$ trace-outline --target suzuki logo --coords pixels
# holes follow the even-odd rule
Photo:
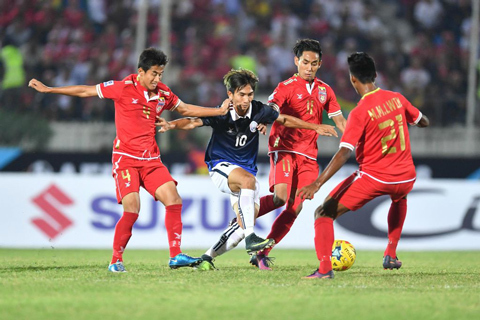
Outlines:
[[[32,199],[33,204],[34,203],[44,212],[45,216],[41,218],[33,218],[32,223],[40,229],[45,234],[50,238],[53,239],[69,227],[73,225],[73,221],[60,211],[61,207],[71,205],[73,204],[73,200],[68,197],[67,195],[54,185],[53,184],[37,196]]]

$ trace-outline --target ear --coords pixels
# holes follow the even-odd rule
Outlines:
[[[227,91],[227,94],[230,100],[233,100],[233,93],[231,91]]]
[[[146,72],[142,69],[144,68],[138,68],[138,74],[141,75],[139,74],[143,74]]]
[[[294,62],[297,67],[299,66],[299,59],[296,55],[294,58]]]
[[[358,80],[354,75],[350,74],[350,82],[353,84],[355,84]]]

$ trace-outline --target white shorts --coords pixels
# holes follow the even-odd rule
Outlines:
[[[234,192],[229,188],[228,183],[228,177],[233,170],[237,168],[241,168],[240,166],[226,162],[220,162],[214,167],[212,169],[209,173],[212,180],[215,185],[221,192],[229,194],[232,207],[238,200],[238,193]],[[259,182],[255,176],[256,181],[254,202],[258,205],[260,205],[259,190]]]

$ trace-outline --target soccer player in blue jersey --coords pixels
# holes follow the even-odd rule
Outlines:
[[[202,256],[206,269],[213,268],[213,258],[233,248],[245,237],[246,249],[249,255],[270,247],[274,244],[274,239],[264,239],[256,235],[253,230],[259,206],[259,186],[256,178],[257,168],[256,164],[257,160],[259,140],[259,127],[265,124],[271,124],[275,121],[287,127],[308,129],[316,131],[319,135],[338,136],[333,126],[309,123],[292,116],[280,114],[270,106],[254,100],[254,92],[258,79],[254,73],[248,70],[242,69],[237,70],[233,69],[224,76],[224,82],[232,107],[229,113],[223,116],[195,118],[183,118],[168,122],[163,119],[159,119],[157,125],[161,126],[160,133],[172,129],[188,130],[202,126],[211,126],[213,130],[205,155],[205,161],[208,166],[210,175],[214,183],[222,192],[230,194],[232,206],[237,215],[237,219],[242,231],[237,224],[227,229],[218,242]]]

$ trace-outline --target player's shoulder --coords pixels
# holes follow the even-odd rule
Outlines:
[[[315,78],[315,84],[320,88],[318,89],[322,89],[326,91],[332,91],[333,93],[333,89],[329,84],[322,80],[318,78]]]
[[[160,81],[157,85],[157,90],[158,88],[159,93],[163,94],[161,95],[169,96],[173,93],[171,89],[165,84],[161,82]]]
[[[291,77],[279,83],[278,88],[294,88],[297,83],[298,79],[298,74],[296,74]]]

